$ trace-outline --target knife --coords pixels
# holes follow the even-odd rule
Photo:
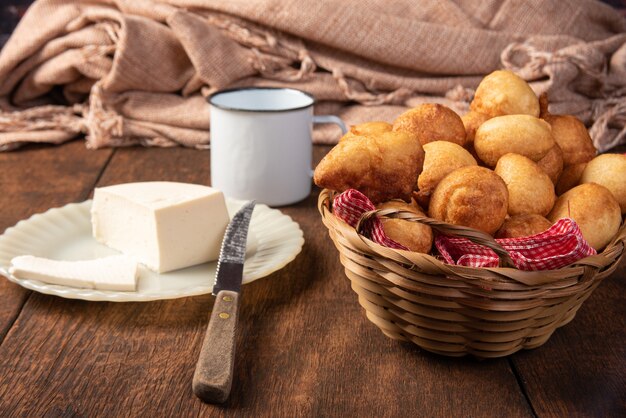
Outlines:
[[[255,202],[251,201],[243,206],[234,216],[226,229],[222,244],[212,293],[216,296],[206,333],[194,374],[192,386],[194,394],[205,402],[212,403],[223,403],[228,398],[232,385],[238,312],[248,229]]]

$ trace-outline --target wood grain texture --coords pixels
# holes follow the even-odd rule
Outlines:
[[[318,189],[306,201],[280,209],[300,224],[306,240],[302,253],[284,269],[243,287],[233,387],[229,398],[222,406],[206,404],[195,397],[190,386],[214,299],[211,295],[146,303],[100,303],[68,300],[32,293],[0,348],[0,416],[208,416],[279,417],[322,416],[379,417],[496,416],[525,417],[533,415],[532,409],[561,411],[559,404],[576,405],[578,392],[563,391],[553,400],[556,389],[542,397],[542,385],[551,375],[534,376],[530,371],[552,359],[549,355],[566,356],[572,344],[583,345],[580,338],[608,338],[615,346],[624,345],[623,319],[619,289],[609,288],[611,296],[599,291],[616,283],[615,277],[608,279],[588,302],[603,294],[596,303],[596,314],[588,321],[583,319],[588,307],[584,306],[575,321],[554,335],[566,334],[570,344],[559,344],[544,354],[545,347],[515,356],[516,371],[523,378],[532,408],[519,386],[509,360],[477,361],[470,358],[451,359],[429,354],[412,345],[396,342],[386,337],[366,319],[345,276],[336,251],[315,209]],[[101,178],[100,185],[143,180],[171,180],[209,184],[209,152],[180,149],[129,149],[118,149]],[[598,366],[605,358],[612,362],[615,384],[623,381],[626,363],[600,341],[588,342],[597,351],[580,353],[585,357],[573,362],[568,376],[589,376],[583,362]],[[329,147],[315,147],[315,161],[319,161]],[[598,390],[592,395],[595,402],[610,402]],[[597,315],[606,316],[606,320],[592,325]],[[28,206],[28,196],[23,196],[22,206]],[[55,154],[62,160],[71,156]]]
[[[212,403],[223,403],[228,397],[231,391],[236,351],[236,335],[239,312],[240,295],[236,292],[223,290],[216,295],[206,334],[201,348],[192,383],[194,393],[205,402]]]
[[[0,232],[22,220],[53,207],[63,206],[67,203],[81,201],[87,198],[112,152],[112,150],[90,151],[85,148],[84,142],[73,141],[56,148],[48,146],[31,145],[14,152],[0,153]],[[0,343],[2,342],[9,328],[15,319],[30,292],[0,277],[0,295],[2,299],[0,306]]]
[[[626,264],[623,260],[615,273],[603,282],[583,305],[572,322],[557,331],[546,344],[539,349],[531,352],[521,352],[515,355],[511,359],[523,382],[526,391],[538,416],[543,417],[624,417],[626,412]]]

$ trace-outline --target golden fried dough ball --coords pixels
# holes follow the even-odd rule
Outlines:
[[[563,170],[563,154],[558,144],[555,144],[545,156],[536,163],[546,172],[554,184],[556,185],[561,174]]]
[[[570,165],[589,161],[596,156],[596,150],[585,126],[580,120],[573,116],[569,115],[548,115],[544,118],[551,126],[552,130],[552,134],[555,140],[561,148],[563,153],[563,160],[565,165]]]
[[[572,218],[579,226],[583,236],[592,247],[598,251],[604,248],[617,233],[622,221],[620,208],[618,203],[608,189],[603,186],[593,183],[586,183],[572,189],[560,196],[548,217],[551,222],[555,222],[559,219],[567,217]]]
[[[466,134],[466,143],[470,143],[474,141],[476,131],[480,125],[489,119],[490,117],[484,114],[475,111],[471,111],[462,116],[461,118],[465,128]]]
[[[371,122],[367,122],[351,126],[350,129],[340,140],[341,141],[352,138],[356,136],[378,135],[392,130],[392,125],[386,122],[382,121],[373,121]]]
[[[373,203],[381,202],[397,198],[409,201],[423,164],[424,152],[422,147],[415,137],[405,132],[385,132],[375,136],[363,136],[340,142],[325,156],[315,169],[314,180],[317,186],[341,192],[351,188],[359,190],[371,199]]]
[[[386,218],[382,217],[381,220],[386,236],[403,245],[412,251],[423,253],[429,253],[433,242],[433,233],[430,227],[422,223],[399,219]],[[389,201],[384,203],[377,205],[377,209],[394,209],[410,211],[420,216],[426,216],[422,210],[413,201],[409,204],[398,201]]]
[[[461,225],[477,229],[493,235],[501,226],[507,214],[508,202],[508,193],[505,182],[496,174],[487,168],[476,166],[465,166],[453,171],[440,181],[435,189],[431,198],[429,210],[430,217],[438,219],[451,224]]]
[[[543,232],[550,228],[552,224],[548,219],[538,214],[524,214],[522,215],[517,215],[507,218],[501,228],[497,232],[495,236],[497,238],[511,238],[526,237],[538,234]]]
[[[480,83],[476,90],[474,98],[469,106],[471,110],[493,117],[502,115],[523,114],[530,115],[535,117],[539,117],[539,102],[537,96],[529,85],[521,78],[512,72],[507,70],[499,70],[493,72],[485,77]]]
[[[571,189],[580,183],[580,179],[585,168],[587,164],[586,162],[576,164],[564,166],[563,170],[556,185],[556,194],[559,196]]]
[[[416,135],[422,145],[435,141],[448,141],[464,146],[466,135],[462,120],[454,111],[447,107],[439,104],[427,103],[416,107],[405,112],[396,118],[393,124],[393,130],[410,132]]]
[[[476,161],[468,151],[459,145],[451,142],[443,141],[435,141],[424,145],[425,156],[423,169],[418,178],[417,184],[420,191],[427,194],[431,194],[441,179],[454,170],[461,167],[471,165],[477,165]]]
[[[490,167],[494,167],[501,156],[507,153],[514,153],[526,156],[534,161],[539,161],[548,153],[555,143],[551,133],[550,125],[541,119],[527,115],[506,115],[492,118],[485,122],[478,128],[474,142],[474,147],[480,159]]]
[[[596,157],[587,164],[581,176],[580,183],[594,183],[599,184],[607,188],[613,195],[619,204],[622,214],[626,213],[626,155],[620,154],[604,154]]]
[[[512,216],[526,214],[539,214],[544,216],[548,214],[554,205],[556,198],[554,190],[554,185],[548,176],[536,163],[524,156],[517,154],[509,153],[500,158],[495,169],[495,173],[501,177],[506,184],[509,196],[508,203],[508,214]]]

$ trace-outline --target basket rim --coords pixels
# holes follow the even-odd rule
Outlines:
[[[358,233],[355,228],[333,215],[330,209],[330,201],[337,192],[327,189],[322,189],[318,199],[318,208],[324,224],[331,232],[339,232],[343,236],[358,238],[361,242],[360,248],[350,248],[354,251],[361,251],[371,256],[380,257],[408,265],[430,266],[441,274],[488,280],[490,282],[503,280],[507,283],[511,280],[526,286],[540,286],[561,281],[582,274],[591,277],[601,270],[611,270],[616,267],[624,253],[626,242],[626,222],[622,217],[622,222],[618,231],[601,253],[583,258],[567,266],[557,269],[532,271],[520,270],[513,267],[472,267],[447,264],[432,255],[391,248],[383,246]],[[462,227],[470,232],[474,229]],[[457,230],[458,226],[449,225]]]

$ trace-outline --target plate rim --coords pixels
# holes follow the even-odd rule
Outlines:
[[[119,302],[144,302],[174,299],[197,296],[211,293],[212,286],[206,285],[185,288],[183,293],[179,289],[164,290],[153,293],[145,293],[117,291],[107,291],[85,288],[71,287],[46,283],[38,280],[17,278],[9,272],[10,264],[6,265],[0,260],[0,274],[10,281],[22,287],[35,292],[71,299],[94,301]],[[279,262],[264,271],[244,278],[244,285],[268,276],[283,268],[297,257],[301,253],[305,242],[303,232],[298,223],[290,216],[277,209],[257,202],[257,207],[263,207],[263,210],[285,218],[294,233],[290,240],[296,240],[293,244],[293,251]],[[20,220],[15,224],[6,228],[0,236],[0,244],[23,226],[41,217],[50,216],[50,212],[73,210],[83,210],[91,207],[92,199],[88,199],[81,202],[71,202],[61,206],[49,208],[43,212],[35,213],[25,219]],[[225,197],[226,202],[241,205],[246,201]]]

